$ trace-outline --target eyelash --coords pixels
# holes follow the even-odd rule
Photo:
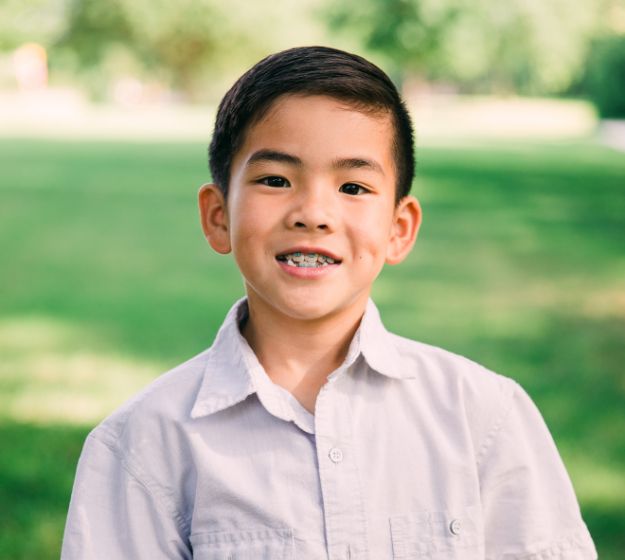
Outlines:
[[[282,177],[278,176],[267,176],[261,178],[257,180],[258,183],[274,188],[285,188],[291,185],[288,180]],[[339,192],[346,192],[342,190],[345,186],[349,185],[357,187],[359,189],[358,194],[365,194],[371,192],[368,189],[356,183],[345,183],[339,188]],[[280,185],[270,184],[269,185],[270,181],[280,180],[284,183]],[[358,195],[350,194],[350,196],[356,196]]]
[[[291,185],[290,184],[288,180],[282,177],[278,176],[269,176],[258,179],[257,182],[273,188],[283,188],[288,185],[289,186]],[[270,179],[271,180],[277,180],[275,179],[282,181],[287,184],[279,185],[273,185],[269,184]]]
[[[356,183],[345,183],[339,188],[340,192],[346,192],[340,189],[344,189],[342,188],[349,185],[357,187],[359,189],[358,194],[366,194],[370,192],[370,191],[361,185],[360,185]],[[349,196],[357,196],[353,194],[352,194]]]

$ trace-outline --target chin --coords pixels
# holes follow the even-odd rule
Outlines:
[[[363,312],[366,305],[366,297],[356,296],[350,299],[334,298],[315,294],[315,298],[310,294],[297,294],[299,295],[283,299],[276,306],[283,314],[293,319],[305,321],[314,321],[339,315],[346,312],[348,315],[357,314]]]
[[[316,302],[308,302],[303,305],[296,303],[285,302],[281,307],[281,311],[286,315],[294,319],[312,321],[320,319],[338,310],[334,306],[330,305],[326,302],[314,303]]]

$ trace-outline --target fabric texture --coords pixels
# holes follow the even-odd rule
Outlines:
[[[371,300],[343,364],[328,377],[317,398],[313,416],[289,392],[271,381],[237,327],[248,311],[245,298],[232,307],[211,348],[165,374],[97,426],[87,438],[79,463],[63,540],[62,560],[87,559],[334,560],[428,559],[433,560],[591,560],[598,556],[582,518],[572,485],[542,417],[524,390],[515,382],[451,352],[394,335],[385,329]]]

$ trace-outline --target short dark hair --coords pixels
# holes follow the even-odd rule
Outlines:
[[[391,116],[394,130],[393,149],[397,175],[396,198],[397,202],[409,193],[414,175],[414,164],[413,128],[407,108],[391,79],[378,67],[360,56],[337,49],[319,46],[293,48],[271,55],[263,59],[242,75],[224,96],[218,108],[213,135],[209,149],[209,165],[213,180],[227,197],[232,161],[234,156],[243,144],[247,130],[264,116],[275,101],[281,96],[290,94],[311,95],[325,95],[345,102],[364,112],[371,113],[387,113]]]

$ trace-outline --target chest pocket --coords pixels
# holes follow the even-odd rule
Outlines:
[[[294,541],[292,532],[290,528],[273,529],[269,528],[252,529],[227,532],[205,532],[192,534],[190,538],[193,549],[193,559],[204,560],[294,560]]]
[[[475,507],[469,507],[456,510],[437,512],[417,512],[390,517],[390,525],[394,559],[411,560],[419,559],[438,560],[473,560],[482,559],[484,554],[483,529],[481,517],[479,509]]]

